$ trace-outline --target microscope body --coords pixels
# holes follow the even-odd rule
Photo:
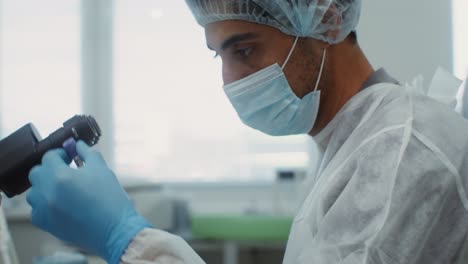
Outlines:
[[[27,190],[30,186],[28,178],[29,170],[41,161],[41,157],[39,155],[35,155],[37,143],[42,141],[33,124],[27,124],[0,142],[0,190],[3,190],[7,196],[11,197],[15,194],[21,193]]]

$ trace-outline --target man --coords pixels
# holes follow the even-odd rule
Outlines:
[[[324,152],[319,171],[294,221],[283,263],[467,263],[468,236],[468,156],[468,123],[448,106],[432,100],[412,87],[400,85],[383,70],[374,71],[357,43],[354,31],[359,19],[360,0],[186,0],[197,20],[205,29],[208,46],[222,58],[225,92],[244,123],[265,133],[278,136],[310,133]],[[30,172],[32,187],[27,199],[32,207],[32,223],[64,240],[99,254],[110,263],[204,263],[182,239],[152,228],[134,209],[115,177],[99,154],[80,142],[76,149],[87,165],[79,170],[69,169],[69,159],[63,150],[55,150],[45,155],[42,164]]]

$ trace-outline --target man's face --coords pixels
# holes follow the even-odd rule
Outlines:
[[[283,65],[294,43],[294,37],[285,34],[275,28],[254,23],[238,20],[229,20],[208,24],[205,28],[206,39],[208,47],[216,52],[222,60],[222,71],[224,83],[226,85],[241,79],[276,63]],[[301,98],[311,92],[317,70],[317,60],[319,60],[321,55],[321,50],[310,49],[309,41],[300,40],[289,62],[284,70],[287,78],[295,94]]]

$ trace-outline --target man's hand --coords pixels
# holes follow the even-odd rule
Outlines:
[[[77,145],[77,152],[84,162],[85,166],[76,170],[69,166],[70,159],[62,148],[45,153],[41,165],[34,167],[29,174],[29,178],[32,185],[27,197],[27,201],[32,207],[32,223],[42,229],[67,242],[83,248],[102,257],[111,264],[118,264],[122,254],[134,236],[143,229],[151,225],[136,212],[131,202],[112,171],[107,166],[101,154],[90,149],[85,143],[80,141]]]

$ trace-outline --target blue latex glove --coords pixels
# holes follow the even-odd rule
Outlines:
[[[63,149],[53,150],[44,155],[41,165],[32,169],[29,176],[32,186],[26,200],[32,207],[32,223],[36,226],[71,244],[78,246],[102,257],[109,263],[116,264],[120,262],[120,258],[130,242],[138,232],[151,225],[136,212],[131,202],[112,171],[107,166],[103,158],[99,153],[92,150],[84,143],[80,141],[77,145],[77,153],[85,163],[85,167],[74,169],[69,167],[70,159]]]

